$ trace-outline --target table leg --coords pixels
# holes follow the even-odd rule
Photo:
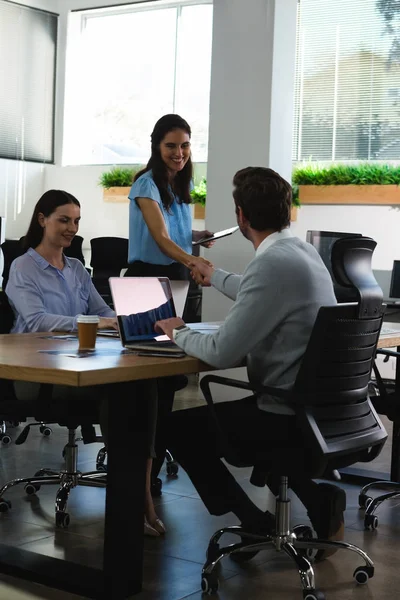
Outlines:
[[[140,397],[142,386],[138,384],[136,397],[116,402],[109,400],[108,410],[109,430],[107,479],[103,570],[105,598],[116,600],[128,598],[132,594],[140,592],[142,587],[143,555],[143,540],[145,484],[145,472],[148,453],[148,416],[149,404],[144,397]]]
[[[400,419],[398,415],[396,415],[393,424],[392,446],[391,459],[391,466],[390,477],[391,481],[400,482]],[[396,358],[395,387],[396,398],[400,398],[400,362],[398,358]],[[397,352],[400,352],[400,347],[397,347]]]

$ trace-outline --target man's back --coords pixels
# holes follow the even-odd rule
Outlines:
[[[293,385],[320,306],[337,304],[330,275],[314,247],[295,237],[286,237],[276,241],[264,251],[260,247],[260,251],[249,265],[242,279],[236,302],[247,302],[246,296],[258,296],[259,302],[263,302],[264,319],[257,315],[258,325],[263,332],[262,338],[247,355],[247,366],[250,381],[259,384],[288,388]],[[286,408],[269,397],[260,401],[260,408],[275,412],[286,412]],[[249,304],[254,306],[254,300],[250,298]],[[249,313],[249,319],[253,318],[253,313]]]

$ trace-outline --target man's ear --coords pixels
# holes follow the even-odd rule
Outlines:
[[[237,221],[240,226],[245,226],[247,223],[248,225],[248,220],[244,215],[242,208],[239,206],[237,206]]]

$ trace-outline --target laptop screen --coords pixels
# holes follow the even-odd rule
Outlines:
[[[167,336],[157,334],[154,330],[155,323],[159,320],[175,317],[176,313],[169,278],[133,278],[127,277],[119,278],[109,278],[114,307],[118,320],[122,344],[151,340],[163,341],[168,340]]]

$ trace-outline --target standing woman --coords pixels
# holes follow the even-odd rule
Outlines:
[[[189,266],[206,260],[192,255],[192,242],[213,235],[207,231],[192,231],[192,224],[190,208],[193,171],[191,156],[191,130],[189,124],[177,114],[167,114],[158,120],[151,135],[151,156],[145,168],[137,173],[130,191],[128,269],[125,276],[150,277],[167,277],[171,280],[187,280],[189,276]],[[187,382],[186,377],[160,379],[157,429],[155,448],[157,459],[153,461],[153,481],[154,483],[165,458],[168,417],[172,409],[175,391],[182,388]],[[207,243],[203,245],[209,247],[213,243]]]
[[[207,231],[193,231],[190,210],[193,169],[191,158],[191,130],[189,124],[178,115],[168,114],[158,120],[151,135],[151,156],[145,168],[137,174],[129,194],[130,203],[129,224],[129,249],[128,258],[129,266],[126,276],[164,276],[174,280],[189,279],[189,265],[206,260],[192,255],[192,242],[213,234]],[[212,245],[206,242],[205,247]]]

